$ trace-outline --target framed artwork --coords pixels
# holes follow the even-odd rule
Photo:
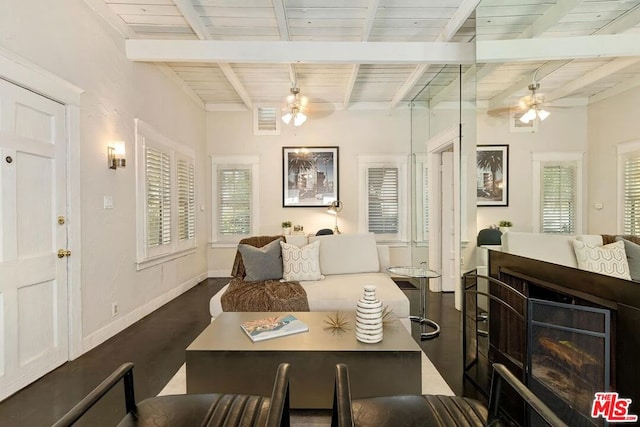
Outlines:
[[[508,206],[508,145],[479,145],[477,148],[477,156],[476,160],[477,172],[477,206]]]
[[[522,109],[518,107],[511,107],[509,112],[510,124],[510,132],[515,133],[533,133],[537,132],[538,128],[538,120],[537,118],[528,122],[529,123],[524,123],[519,119],[528,111]]]
[[[283,147],[283,207],[322,207],[330,205],[334,201],[339,200],[338,173],[338,147]]]

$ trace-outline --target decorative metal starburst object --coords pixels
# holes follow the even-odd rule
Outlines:
[[[324,322],[325,326],[324,327],[325,330],[329,330],[333,333],[345,332],[350,329],[351,322],[348,316],[340,311],[336,311],[335,313],[328,315]]]

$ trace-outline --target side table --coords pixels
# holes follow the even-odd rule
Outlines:
[[[399,266],[387,267],[388,272],[401,276],[415,278],[419,278],[420,288],[420,309],[419,316],[408,316],[411,321],[420,323],[421,327],[420,337],[422,340],[434,338],[438,336],[440,332],[440,327],[435,321],[428,319],[426,313],[428,289],[427,287],[429,279],[433,278],[437,278],[442,275],[436,271],[430,270],[425,267]],[[425,325],[433,329],[430,331],[425,331]]]

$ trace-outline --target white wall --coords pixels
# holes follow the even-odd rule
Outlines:
[[[344,205],[339,217],[339,228],[344,233],[358,232],[358,154],[403,154],[408,156],[411,151],[410,111],[406,108],[392,111],[337,111],[325,117],[315,118],[311,115],[305,124],[299,128],[283,127],[280,136],[253,136],[252,112],[207,112],[207,155],[254,155],[260,158],[260,229],[258,234],[281,234],[280,224],[284,220],[291,220],[293,224],[301,224],[307,233],[313,233],[322,228],[333,228],[335,219],[326,212],[326,208],[282,208],[282,146],[339,146],[339,196]],[[217,276],[230,274],[235,248],[210,248],[208,255],[209,274]],[[391,263],[411,263],[410,248],[393,248]],[[207,189],[209,196],[211,186],[209,182]]]
[[[136,272],[135,171],[134,118],[139,117],[173,140],[194,148],[197,158],[197,205],[204,204],[208,165],[204,154],[205,128],[205,114],[202,108],[184,94],[153,65],[131,63],[124,55],[124,38],[116,33],[81,0],[60,0],[49,6],[41,2],[15,1],[0,3],[0,46],[53,73],[84,90],[80,105],[82,237],[82,335],[85,350],[108,338],[204,277],[206,272],[207,225],[204,212],[197,210],[198,249],[196,253],[140,272]],[[106,144],[113,139],[125,139],[128,165],[125,169],[111,170],[106,167]],[[103,198],[106,194],[113,197],[114,210],[103,210]],[[114,319],[111,315],[111,304],[116,301],[119,305],[119,314]]]
[[[617,220],[619,213],[617,207],[616,193],[617,161],[616,146],[621,143],[635,141],[640,141],[640,106],[638,102],[640,98],[640,86],[611,98],[592,104],[589,108],[588,119],[589,168],[588,181],[589,188],[588,205],[588,221],[590,234],[614,234],[622,231],[617,229]],[[598,210],[593,206],[597,203],[603,203],[603,209]]]
[[[514,231],[529,232],[533,230],[532,217],[532,153],[547,152],[587,152],[587,107],[575,107],[567,109],[549,108],[552,114],[543,122],[539,123],[537,133],[528,133],[510,132],[509,127],[508,116],[489,116],[483,111],[477,111],[477,145],[509,145],[509,190],[507,207],[477,207],[477,229],[481,230],[502,220],[512,220]],[[475,176],[475,170],[470,172]]]

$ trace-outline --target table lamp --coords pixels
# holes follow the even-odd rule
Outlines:
[[[328,213],[335,215],[335,221],[334,234],[340,234],[340,232],[338,226],[338,213],[342,210],[343,206],[341,202],[336,200],[331,203],[327,210]]]

